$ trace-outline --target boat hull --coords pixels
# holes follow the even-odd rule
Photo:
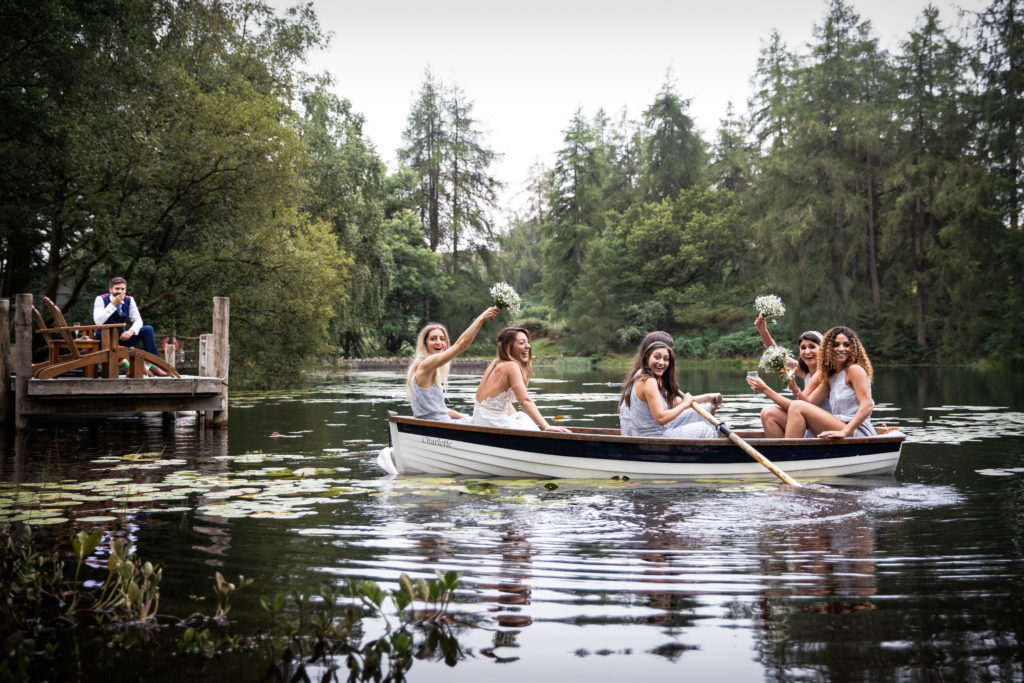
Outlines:
[[[571,434],[533,432],[437,422],[404,417],[389,412],[392,459],[398,474],[418,474],[572,478],[608,478],[612,477],[692,479],[723,478],[774,478],[773,474],[726,438],[687,440],[623,437],[615,430],[577,429]],[[904,438],[903,434],[834,440],[744,438],[762,454],[792,476],[812,478],[870,474],[892,474],[897,466]]]

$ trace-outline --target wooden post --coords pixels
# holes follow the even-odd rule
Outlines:
[[[27,431],[29,427],[29,420],[25,412],[25,404],[27,400],[28,382],[32,374],[32,312],[33,298],[31,294],[17,294],[16,298],[15,319],[15,343],[16,347],[14,360],[15,380],[15,427],[17,431]]]
[[[10,412],[13,406],[11,399],[11,373],[10,350],[10,300],[5,298],[0,301],[0,379],[3,383],[0,387],[0,426],[7,425],[11,419]]]
[[[214,411],[211,419],[207,421],[208,426],[222,428],[227,427],[228,421],[228,386],[229,364],[229,325],[230,309],[228,297],[213,297],[213,323],[212,330],[214,345],[214,352],[213,375],[221,380],[220,399],[220,408]]]
[[[177,354],[176,341],[177,343],[176,337],[172,337],[167,338],[167,343],[162,348],[162,355],[165,361],[171,366],[176,367]]]
[[[214,346],[212,340],[212,334],[207,333],[199,335],[198,343],[197,364],[197,376],[213,376],[212,367],[213,367],[212,350]]]

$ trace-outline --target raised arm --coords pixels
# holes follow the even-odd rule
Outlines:
[[[429,355],[418,363],[414,375],[414,380],[421,388],[428,379],[432,378],[436,370],[455,358],[469,347],[479,332],[484,322],[497,316],[500,309],[493,306],[483,311],[458,338],[451,346],[441,353]]]
[[[773,339],[767,329],[767,322],[763,315],[759,313],[754,324],[759,333],[765,348],[776,345]]]

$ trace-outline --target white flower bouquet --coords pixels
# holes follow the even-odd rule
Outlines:
[[[754,305],[756,311],[767,319],[774,323],[785,314],[785,307],[780,297],[776,295],[764,295],[756,298]]]
[[[786,348],[776,345],[766,348],[762,355],[759,363],[759,367],[766,372],[778,374],[782,370],[786,370],[786,377],[787,381],[792,379],[793,372],[787,367],[787,362],[793,359]]]
[[[514,315],[518,314],[521,308],[521,299],[515,289],[506,282],[495,283],[490,289],[489,292],[495,306],[500,308],[507,309]]]

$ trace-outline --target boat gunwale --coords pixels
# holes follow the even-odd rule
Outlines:
[[[715,445],[731,444],[730,439],[723,437],[696,439],[674,439],[659,437],[622,436],[617,430],[610,428],[568,427],[574,431],[567,433],[510,429],[497,427],[438,421],[399,415],[394,411],[388,410],[388,423],[405,424],[472,433],[483,433],[521,437],[581,441],[607,441],[644,444]],[[795,446],[828,443],[833,445],[850,444],[904,443],[906,434],[895,432],[864,437],[852,437],[832,439],[810,438],[769,438],[757,435],[764,432],[749,430],[733,430],[752,445],[775,446]]]

